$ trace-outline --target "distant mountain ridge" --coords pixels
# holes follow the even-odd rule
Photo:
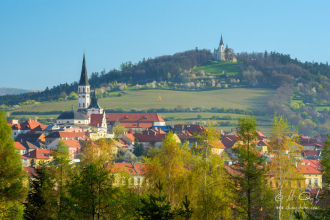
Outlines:
[[[30,90],[15,88],[0,88],[0,96],[7,95],[14,95],[26,93],[31,92],[35,92],[40,90]]]

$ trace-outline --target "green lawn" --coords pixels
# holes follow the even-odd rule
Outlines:
[[[148,90],[128,91],[127,94],[120,97],[111,97],[99,99],[100,106],[105,109],[115,109],[122,108],[126,110],[129,110],[134,108],[139,110],[153,108],[175,108],[179,105],[185,108],[190,107],[190,108],[199,107],[210,108],[214,107],[221,108],[231,108],[248,109],[250,110],[262,108],[274,92],[274,90],[264,89],[257,89],[235,88],[233,89],[225,89],[206,91],[184,91],[162,90]],[[72,106],[77,110],[77,100],[54,102],[32,105],[22,107],[16,111],[35,111],[44,112],[57,110],[58,111],[66,111],[70,110]],[[158,96],[161,96],[162,102],[158,101]]]
[[[206,72],[204,73],[208,73],[216,75],[220,75],[224,72],[230,75],[233,75],[238,74],[241,68],[244,68],[244,66],[236,62],[232,63],[233,62],[220,62],[216,63],[210,63],[204,66],[199,67],[195,69],[196,71],[203,70]]]

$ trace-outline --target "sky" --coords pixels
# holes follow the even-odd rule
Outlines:
[[[39,90],[65,83],[71,83],[79,80],[83,55],[85,51],[88,74],[120,68],[121,63],[130,61],[136,63],[145,58],[152,58],[198,48],[212,50],[219,45],[221,33],[225,43],[236,52],[255,52],[274,51],[286,54],[301,61],[325,62],[330,61],[330,1],[326,0],[313,1],[295,0],[248,0],[230,0],[226,1],[218,0],[108,0],[89,1],[81,0],[59,0],[55,1],[35,0],[8,1],[0,0],[0,87]]]

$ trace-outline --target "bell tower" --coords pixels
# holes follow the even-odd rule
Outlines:
[[[221,34],[221,38],[219,46],[219,60],[221,61],[225,61],[225,49],[222,36]]]
[[[83,59],[82,66],[81,75],[78,87],[78,111],[82,111],[89,107],[90,103],[90,86],[88,82],[87,69],[86,67],[85,54],[83,55]]]

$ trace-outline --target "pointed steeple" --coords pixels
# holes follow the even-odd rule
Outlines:
[[[91,95],[91,102],[88,108],[89,109],[93,108],[97,109],[101,109],[101,108],[98,103],[98,100],[95,93],[95,89],[94,91]]]
[[[81,76],[80,80],[79,85],[89,85],[88,80],[87,71],[85,57],[85,52],[83,56],[82,68],[81,72]]]
[[[220,45],[224,45],[223,42],[222,33],[221,36]]]

